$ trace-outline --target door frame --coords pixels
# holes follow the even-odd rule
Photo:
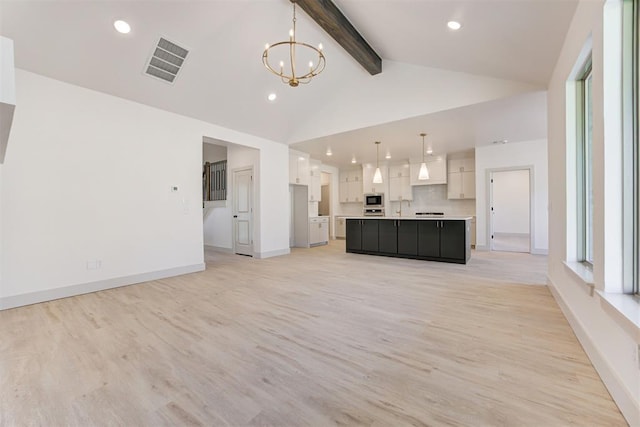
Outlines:
[[[237,220],[234,218],[236,205],[236,173],[244,171],[250,171],[252,178],[254,175],[253,165],[241,167],[231,169],[233,186],[231,190],[231,210],[232,232],[232,252],[237,255],[236,246]],[[251,202],[251,211],[249,217],[249,226],[250,230],[249,232],[251,240],[251,256],[253,257],[255,252],[254,241],[254,211],[255,199],[254,182],[251,178],[250,198]]]
[[[524,165],[518,166],[495,168],[486,169],[486,192],[487,196],[486,213],[486,236],[487,242],[486,246],[488,251],[493,251],[492,239],[493,231],[493,217],[492,213],[493,197],[493,189],[491,183],[494,172],[502,172],[513,171],[528,170],[529,174],[529,231],[530,235],[529,242],[529,249],[528,253],[534,253],[535,241],[535,224],[534,181],[534,165]]]
[[[333,223],[334,214],[333,209],[333,202],[332,204],[333,196],[333,172],[324,171],[321,167],[321,181],[322,179],[322,174],[327,174],[329,179],[328,188],[329,198],[328,202],[329,206],[329,240],[335,239],[335,227]]]

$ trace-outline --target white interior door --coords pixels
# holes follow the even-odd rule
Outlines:
[[[530,190],[530,169],[521,170],[495,171],[491,173],[491,233],[490,237],[491,245],[491,250],[500,251],[523,252],[530,252],[531,229],[530,206],[531,195]]]
[[[233,184],[233,218],[234,240],[234,250],[236,254],[253,256],[252,223],[252,195],[253,191],[252,168],[239,170],[234,171]]]

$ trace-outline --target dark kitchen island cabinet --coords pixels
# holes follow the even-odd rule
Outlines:
[[[348,219],[346,223],[346,235],[352,237],[346,241],[347,252],[377,252],[379,247],[379,240],[378,219]]]
[[[395,218],[380,218],[376,219],[362,218],[347,218],[346,237],[346,251],[352,253],[389,256],[457,263],[466,263],[470,258],[470,217],[463,218],[446,218],[442,219],[428,218],[413,219]]]

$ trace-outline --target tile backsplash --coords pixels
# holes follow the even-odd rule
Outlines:
[[[475,215],[475,208],[476,206],[475,199],[464,199],[460,200],[447,198],[447,185],[429,185],[415,186],[412,188],[414,201],[406,201],[402,202],[402,215],[412,215],[416,212],[443,212],[447,215],[467,215],[471,216]],[[399,202],[391,202],[389,208],[390,212],[386,214],[390,216],[399,215],[395,212],[399,210]]]

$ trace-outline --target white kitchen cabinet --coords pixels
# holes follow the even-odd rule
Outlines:
[[[308,193],[310,202],[316,202],[321,201],[321,161],[311,159],[309,163],[310,167],[310,174],[309,189]]]
[[[335,237],[338,238],[342,239],[346,238],[346,217],[336,217],[335,222]]]
[[[475,186],[475,160],[472,158],[465,158],[463,159],[451,159],[449,162],[449,168],[447,194],[448,199],[475,199],[476,195]]]
[[[400,165],[394,165],[389,167],[389,189],[388,200],[391,201],[413,200],[413,195],[410,180],[410,165],[408,163]]]
[[[369,164],[363,166],[363,194],[372,193],[381,193],[383,194],[387,192],[389,175],[388,173],[388,169],[385,165],[380,166],[382,177],[382,183],[377,184],[373,183],[373,178],[376,169],[375,165]]]
[[[448,173],[459,172],[470,172],[475,171],[475,158],[463,158],[461,159],[450,159],[448,163]]]
[[[363,203],[362,170],[349,170],[340,172],[339,195],[339,203]]]
[[[446,155],[439,155],[437,156],[429,156],[425,160],[429,173],[429,179],[425,180],[419,180],[418,177],[421,163],[411,163],[410,168],[410,181],[411,185],[422,185],[447,184],[447,160]]]
[[[312,246],[324,245],[328,243],[329,237],[329,217],[313,217],[309,219],[309,245]]]
[[[289,184],[309,185],[310,178],[309,155],[305,153],[290,150],[289,161]]]

